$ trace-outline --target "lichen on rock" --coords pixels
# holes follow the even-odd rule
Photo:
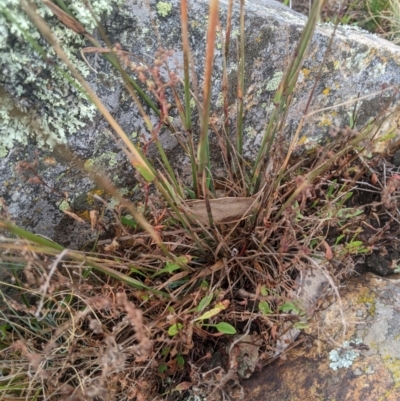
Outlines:
[[[159,1],[156,6],[158,14],[162,17],[167,17],[170,13],[172,9],[172,4],[167,2]]]
[[[26,143],[29,136],[35,136],[40,146],[47,145],[52,146],[59,142],[65,142],[66,133],[75,133],[89,120],[95,116],[95,107],[87,102],[85,96],[75,87],[69,83],[55,67],[62,69],[72,81],[76,82],[69,74],[65,66],[58,62],[55,52],[40,35],[37,29],[21,8],[19,0],[3,0],[0,5],[0,69],[2,73],[0,77],[0,145],[10,149],[15,142]],[[83,76],[88,76],[89,68],[78,55],[80,49],[86,46],[85,40],[79,35],[63,26],[49,9],[39,1],[35,1],[39,15],[44,18],[71,61]],[[71,0],[68,5],[73,14],[89,32],[93,31],[96,25],[89,10],[81,1]],[[96,16],[111,12],[113,4],[119,4],[123,0],[100,0],[92,2],[91,7]],[[26,39],[26,34],[39,43],[48,55],[46,61],[36,52]]]

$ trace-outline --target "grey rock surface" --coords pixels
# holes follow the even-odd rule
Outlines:
[[[65,157],[66,149],[58,145],[54,149],[38,148],[33,141],[27,146],[16,146],[0,158],[0,197],[4,198],[10,217],[27,229],[54,239],[67,247],[78,248],[94,237],[86,213],[86,223],[79,223],[64,214],[59,207],[66,193],[73,212],[83,216],[88,210],[99,206],[93,204],[87,194],[95,189],[95,183],[85,174],[85,169],[95,168],[107,175],[129,198],[134,196],[135,176],[124,154],[112,138],[107,124],[98,116],[77,134],[67,136],[67,147],[73,152],[76,163]],[[391,43],[355,29],[339,28],[323,67],[321,80],[317,85],[310,111],[314,113],[307,119],[299,142],[311,147],[322,138],[329,140],[329,131],[333,126],[342,127],[347,125],[357,97],[363,98],[357,103],[358,125],[363,124],[397,99],[395,90],[386,87],[400,84],[400,49]],[[272,98],[301,34],[306,18],[271,0],[252,0],[246,2],[246,18],[245,122],[245,152],[247,157],[253,158],[259,145],[272,108]],[[104,28],[112,43],[119,43],[123,49],[132,54],[132,60],[152,64],[159,45],[175,51],[168,61],[170,69],[182,76],[182,57],[179,0],[170,0],[171,10],[163,16],[158,10],[156,1],[150,1],[150,13],[145,1],[129,0],[103,21]],[[86,54],[87,61],[97,73],[92,72],[88,79],[106,106],[134,141],[149,139],[149,134],[135,105],[124,89],[122,80],[116,76],[108,63],[98,54]],[[289,140],[296,130],[320,67],[332,32],[332,26],[321,25],[314,36],[296,88],[295,99],[289,115],[286,134]],[[201,89],[205,54],[205,39],[207,28],[208,0],[189,1],[190,45],[195,63],[198,81]],[[231,123],[235,126],[235,108],[237,73],[236,39],[239,33],[239,15],[236,2],[233,19],[231,55],[228,61]],[[212,87],[212,119],[218,128],[222,122],[221,92],[222,70],[222,45],[217,41],[215,49],[214,83]],[[186,156],[175,145],[175,139],[164,129],[160,135],[181,177],[186,180],[189,169]],[[47,186],[35,183],[33,170],[23,171],[17,165],[22,161],[34,162],[38,153],[36,171]],[[225,27],[227,0],[220,1],[221,26]],[[219,163],[219,151],[213,150],[214,162]],[[157,123],[156,115],[149,113],[153,123]],[[177,117],[177,110],[171,109],[171,117]],[[193,112],[196,133],[197,113]],[[149,149],[150,155],[156,156],[154,149]],[[178,117],[173,120],[179,130]],[[215,146],[216,141],[212,136],[211,145]]]

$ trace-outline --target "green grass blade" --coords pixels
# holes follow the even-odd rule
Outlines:
[[[279,86],[274,97],[275,108],[269,122],[253,167],[253,174],[252,179],[253,193],[258,192],[261,184],[262,176],[262,172],[266,163],[269,158],[269,153],[274,139],[277,132],[284,129],[284,123],[293,97],[293,93],[300,71],[301,66],[303,62],[305,54],[311,41],[319,16],[323,1],[314,2],[308,19],[290,64],[288,69]]]
[[[107,266],[101,265],[93,261],[92,258],[89,258],[84,255],[72,250],[68,250],[69,257],[82,262],[100,272],[117,279],[133,287],[146,290],[158,295],[161,295],[165,297],[169,297],[169,294],[155,290],[145,285],[138,280],[112,269]],[[60,252],[67,249],[54,242],[23,229],[4,219],[0,219],[0,227],[5,229],[12,233],[33,243],[56,250]]]

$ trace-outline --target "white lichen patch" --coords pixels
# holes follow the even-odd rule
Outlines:
[[[356,345],[362,342],[360,339],[356,339],[350,342],[346,340],[341,347],[332,350],[329,354],[329,358],[331,362],[329,366],[333,370],[335,371],[340,368],[347,368],[351,366],[353,362],[360,354],[357,350],[351,347],[351,343],[352,344]]]

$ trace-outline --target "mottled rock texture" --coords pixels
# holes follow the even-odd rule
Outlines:
[[[272,400],[277,401],[330,400],[341,401],[360,400],[377,401],[381,400],[390,401],[400,400],[400,342],[399,333],[400,315],[399,276],[395,275],[388,278],[382,278],[369,274],[347,283],[347,287],[341,293],[341,303],[337,302],[325,311],[318,314],[307,333],[302,335],[304,342],[296,348],[288,352],[285,359],[275,361],[262,372],[257,373],[245,383],[247,398],[256,401]],[[343,361],[347,358],[347,367],[340,367],[334,370],[335,364],[330,356],[336,352]]]
[[[333,28],[322,24],[316,31],[300,76],[286,130],[288,141],[294,133],[301,118],[319,69],[322,63],[322,76],[315,89],[315,95],[309,111],[315,113],[307,118],[299,143],[310,146],[322,139],[329,141],[329,132],[332,126],[342,127],[349,123],[351,113],[356,109],[359,127],[396,101],[396,92],[386,87],[400,83],[400,49],[388,42],[357,30],[339,28],[329,53],[324,60],[324,56]],[[74,211],[84,218],[88,216],[87,211],[95,206],[87,193],[95,187],[76,162],[72,164],[62,146],[38,149],[37,172],[48,187],[27,181],[35,175],[31,172],[23,173],[15,168],[20,161],[34,162],[37,146],[32,139],[29,146],[16,144],[12,150],[2,149],[0,163],[0,194],[5,200],[11,217],[25,228],[52,238],[69,247],[79,247],[94,235],[90,230],[90,224],[77,223],[58,209],[63,196],[59,194],[67,192]],[[272,98],[299,38],[306,20],[304,16],[298,14],[271,0],[252,0],[246,2],[245,43],[245,153],[250,159],[256,153],[272,108]],[[103,25],[112,43],[119,43],[123,49],[130,52],[133,60],[152,64],[159,45],[176,51],[169,60],[169,68],[182,77],[181,33],[179,1],[158,2],[150,1],[150,13],[145,1],[129,0],[103,20]],[[134,196],[134,173],[129,167],[129,163],[109,134],[109,128],[99,116],[92,122],[85,121],[86,126],[72,135],[66,131],[67,145],[87,169],[100,169],[109,175],[113,182],[129,197]],[[121,79],[116,76],[108,63],[98,54],[86,53],[86,57],[92,68],[88,79],[105,104],[128,134],[137,141],[144,137],[149,138],[139,111],[124,89]],[[190,1],[189,17],[190,41],[199,85],[201,89],[205,54],[205,37],[207,29],[208,0]],[[237,68],[236,40],[239,34],[239,11],[235,1],[231,51],[227,67],[229,71],[231,124],[235,127]],[[221,98],[222,46],[218,39],[215,45],[214,83],[212,87],[212,120],[217,127],[221,125],[222,105]],[[188,170],[187,157],[176,148],[176,139],[165,130],[161,134],[161,138],[180,174],[185,178]],[[224,30],[228,2],[224,0],[220,2],[221,25]],[[212,138],[214,162],[218,163],[219,153],[216,149],[216,140]],[[57,107],[62,107],[62,97],[57,94]],[[176,109],[171,108],[171,116],[177,117]],[[156,115],[150,113],[153,123],[157,123]],[[197,114],[194,110],[194,122],[196,131]],[[178,117],[173,120],[179,130]],[[363,100],[353,102],[358,97]]]

